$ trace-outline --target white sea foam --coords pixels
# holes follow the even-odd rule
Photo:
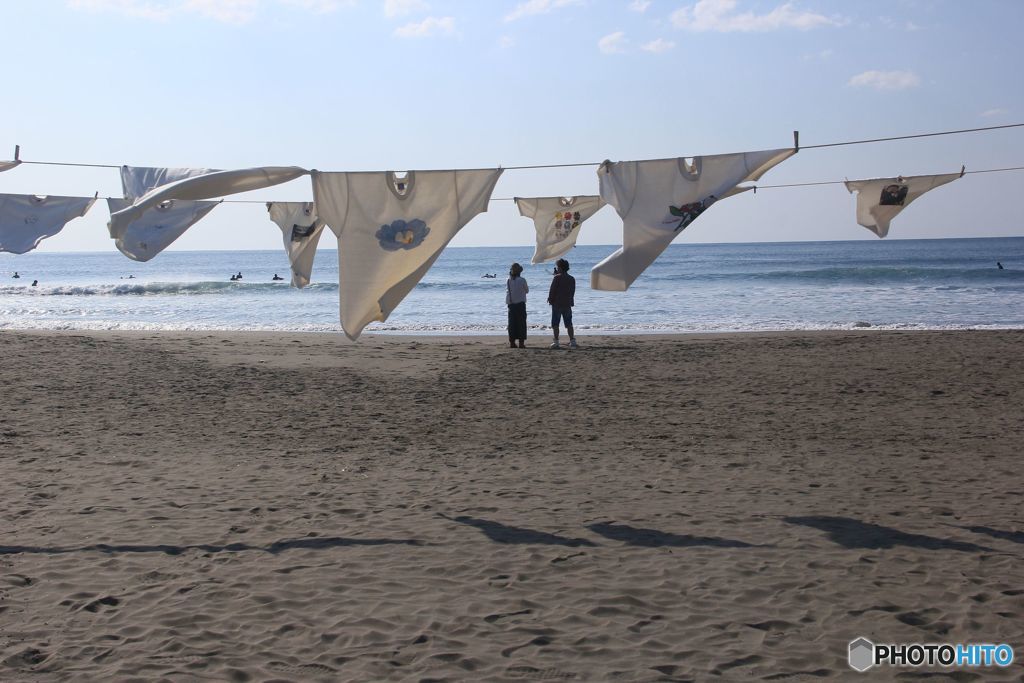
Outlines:
[[[991,239],[740,245],[674,245],[626,292],[597,292],[588,288],[588,268],[609,253],[610,247],[577,247],[570,255],[577,280],[575,323],[580,333],[624,334],[869,329],[1024,329],[1024,238]],[[148,263],[129,262],[118,254],[29,254],[0,260],[9,275],[17,267],[22,277],[0,283],[0,329],[149,330],[234,330],[339,332],[337,259],[321,258],[314,267],[312,284],[301,291],[290,287],[287,280],[271,281],[274,274],[291,277],[284,252],[166,252]],[[505,334],[504,277],[482,278],[483,273],[503,273],[512,260],[527,264],[524,275],[531,285],[527,308],[531,334],[544,334],[551,313],[545,301],[551,265],[529,265],[531,247],[449,249],[386,322],[372,324],[366,331],[394,334]],[[227,276],[243,270],[244,280],[232,283]],[[997,258],[1006,265],[1005,271],[995,268]]]

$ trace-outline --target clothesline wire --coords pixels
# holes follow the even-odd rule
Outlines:
[[[787,184],[765,185],[756,185],[756,190],[796,187],[842,184],[847,181],[822,181],[820,182],[797,183]],[[963,175],[971,174],[1010,171],[1024,170],[1024,165],[1017,167],[1010,167],[969,171],[964,171]]]
[[[1007,167],[1005,168],[991,169],[972,171],[966,171],[965,174],[978,173],[985,173],[1007,171],[1024,170],[1024,167]]]
[[[795,183],[789,184],[767,185],[758,185],[754,186],[759,190],[764,189],[770,189],[794,187],[814,186],[842,184],[846,181],[821,181],[819,182]]]
[[[822,148],[919,138],[988,131],[1020,127],[1024,127],[1024,123],[1016,123],[993,126],[963,129],[917,134],[840,142],[798,146],[798,150],[818,149]],[[24,164],[120,169],[121,165],[60,162],[20,160],[20,146],[16,146],[15,159]],[[502,167],[506,170],[521,170],[597,166],[604,162],[586,162],[582,163],[548,164],[510,166]],[[794,137],[798,139],[798,131],[794,131]]]
[[[844,184],[847,181],[821,181],[819,182],[814,182],[768,185],[758,185],[754,186],[757,190],[828,185]],[[1024,170],[1024,166],[1019,166],[1015,167],[1009,167],[969,171],[965,171],[963,175],[973,174]],[[224,203],[243,204],[258,204],[277,203],[276,201],[260,200],[241,200],[223,199],[219,201]],[[492,197],[489,201],[514,201],[516,197],[506,197],[496,198]],[[124,199],[120,197],[106,197],[103,199]]]
[[[1024,123],[1023,123],[965,129],[909,135],[880,138],[831,143],[801,146],[801,150],[861,144],[927,137],[967,133],[1019,127],[1024,126]]]
[[[821,181],[819,182],[812,182],[785,184],[767,185],[754,185],[755,190],[799,187],[843,184],[847,181]],[[963,175],[975,173],[986,173],[1024,170],[1024,165],[1017,167],[1011,167],[970,171],[965,171]],[[515,197],[507,197],[505,198],[492,198],[491,201],[514,201]]]
[[[101,164],[78,163],[66,162],[31,161],[27,160],[19,160],[21,164],[45,165],[56,166],[86,167],[99,168],[108,168],[119,169],[122,167],[117,165]]]

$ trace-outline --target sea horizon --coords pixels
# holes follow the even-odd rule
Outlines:
[[[673,243],[670,248],[710,246],[765,245],[783,244],[816,244],[904,242],[928,242],[935,241],[970,240],[1024,239],[1023,235],[979,236],[967,237],[959,236],[927,237],[929,238],[889,236],[880,241],[877,237],[867,237],[859,239],[782,240],[734,241],[712,242],[691,242]],[[26,254],[8,254],[0,251],[0,258],[18,258],[31,254],[98,254],[119,253],[112,243],[110,249],[76,250],[48,250],[42,247]],[[267,252],[280,251],[276,248],[245,249],[241,248],[176,249],[172,246],[161,253],[258,252]],[[534,244],[494,245],[447,245],[445,251],[456,249],[512,249],[533,249]],[[337,246],[330,246],[333,241],[329,234],[325,234],[321,245],[317,247],[317,253],[337,250]],[[588,247],[616,249],[623,245],[614,243],[577,244],[574,248]]]
[[[1024,329],[1024,236],[890,240],[826,240],[810,242],[690,243],[671,245],[626,293],[590,290],[589,269],[616,249],[617,245],[579,245],[567,255],[577,280],[576,329],[582,333],[739,332],[873,328],[890,329]],[[32,252],[0,261],[0,324],[0,329],[78,329],[338,331],[338,262],[336,249],[319,249],[309,286],[301,290],[289,286],[290,270],[284,249],[166,251],[147,263],[134,262],[115,252]],[[547,330],[549,313],[545,300],[552,264],[530,264],[533,245],[492,247],[449,247],[386,322],[372,323],[365,332],[412,334],[502,334],[505,330],[504,281],[510,262],[519,261],[532,288],[527,303],[531,334]],[[229,278],[243,271],[243,281]]]

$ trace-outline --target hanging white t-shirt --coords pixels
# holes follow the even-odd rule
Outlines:
[[[112,214],[108,227],[112,237],[117,238],[122,232],[125,226],[135,221],[147,211],[170,200],[204,200],[264,188],[289,181],[310,173],[305,169],[294,167],[258,167],[254,168],[225,171],[215,171],[200,175],[183,178],[157,187],[149,191],[118,212]]]
[[[133,200],[141,197],[154,188],[182,179],[207,174],[213,172],[217,169],[197,168],[185,168],[135,167],[124,165],[120,170],[124,198]]]
[[[533,219],[536,232],[536,247],[531,262],[535,264],[560,258],[574,247],[582,224],[606,203],[598,196],[574,196],[568,197],[514,198],[521,215]]]
[[[875,233],[878,237],[883,238],[888,234],[891,220],[913,201],[930,190],[960,178],[962,173],[889,178],[854,181],[846,181],[845,185],[850,193],[857,192],[857,223]]]
[[[622,162],[604,162],[598,170],[601,197],[614,207],[623,220],[623,246],[594,267],[591,272],[592,289],[611,291],[625,291],[633,282],[664,250],[672,241],[705,210],[719,200],[750,188],[735,188],[739,183],[757,180],[766,172],[795,153],[795,149],[777,149],[742,153],[694,157],[692,166],[683,158]]]
[[[411,171],[401,180],[390,172],[344,173],[313,172],[314,201],[320,218],[338,234],[339,288],[341,323],[346,335],[354,341],[369,322],[384,321],[426,273],[455,234],[474,217],[485,210],[502,169],[449,171]]]
[[[0,173],[11,169],[21,164],[21,161],[0,161]]]
[[[76,197],[0,194],[0,252],[22,254],[35,249],[42,240],[58,234],[70,220],[85,215],[95,202],[95,197]]]
[[[318,217],[313,202],[269,202],[267,206],[270,219],[278,225],[283,234],[284,247],[289,257],[292,274],[291,285],[301,289],[309,284],[314,257],[321,233],[325,225]]]
[[[144,262],[153,258],[181,236],[185,231],[215,208],[220,202],[206,202],[182,200],[171,200],[148,210],[136,220],[124,226],[120,234],[115,237],[115,244],[122,253],[135,261]],[[125,208],[131,204],[128,200],[112,198],[107,200],[109,208],[112,214]]]

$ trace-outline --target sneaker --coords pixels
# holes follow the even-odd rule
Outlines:
[[[554,341],[550,346],[549,348],[552,349],[561,349],[560,345],[558,341]]]
[[[578,346],[576,341],[574,337],[573,339],[570,339],[569,346],[570,349],[578,349]]]

